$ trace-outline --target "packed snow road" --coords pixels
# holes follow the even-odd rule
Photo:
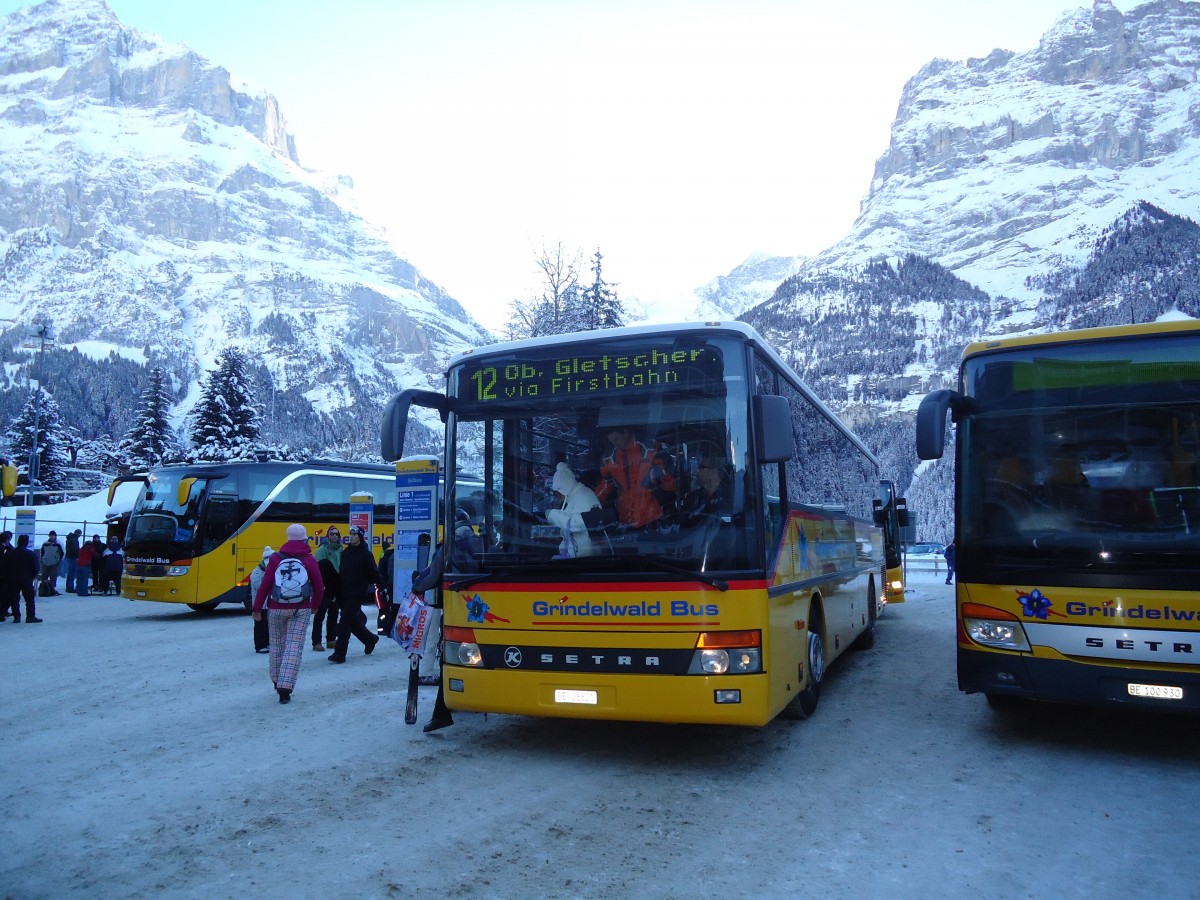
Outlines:
[[[268,680],[266,656],[253,653],[249,615],[231,607],[205,617],[186,610],[101,597],[39,600],[42,625],[0,623],[0,756],[3,760],[0,895],[7,897],[697,897],[1195,897],[1198,881],[1200,720],[1058,707],[1034,707],[1002,714],[955,690],[951,588],[919,574],[907,603],[886,611],[874,650],[849,655],[832,668],[816,717],[747,731],[458,715],[455,726],[427,735],[402,723],[406,660],[390,641],[368,658],[357,647],[342,667],[307,652],[293,703],[280,706]],[[427,721],[435,689],[422,688],[420,723]]]

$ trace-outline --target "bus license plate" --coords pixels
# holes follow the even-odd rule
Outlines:
[[[556,703],[572,704],[595,705],[598,703],[598,695],[596,691],[592,690],[578,690],[556,689],[554,693],[554,698]]]
[[[1183,700],[1183,689],[1175,686],[1134,683],[1128,683],[1127,690],[1129,695],[1137,697],[1173,700]]]

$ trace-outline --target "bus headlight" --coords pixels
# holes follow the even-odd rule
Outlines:
[[[167,568],[166,575],[169,576],[180,576],[187,575],[190,570],[190,566],[186,565],[172,565]]]
[[[970,603],[964,603],[961,612],[963,629],[970,640],[983,646],[1007,650],[1029,652],[1031,648],[1020,621],[1012,614],[1005,611]]]
[[[454,626],[444,626],[444,658],[447,664],[474,667],[483,667],[482,654],[474,633],[473,629]]]
[[[447,641],[445,647],[446,661],[452,664],[474,667],[482,666],[482,655],[478,644],[466,642],[455,642]]]
[[[746,632],[714,632],[704,633],[699,636],[696,649],[687,674],[705,675],[750,674],[762,672],[761,651],[761,631]]]

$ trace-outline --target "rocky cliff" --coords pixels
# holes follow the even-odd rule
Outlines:
[[[400,256],[383,235],[358,215],[350,182],[303,168],[279,105],[271,95],[243,87],[225,70],[186,48],[124,26],[103,0],[50,0],[0,19],[0,326],[11,345],[35,318],[53,324],[60,346],[98,345],[167,367],[186,411],[195,397],[197,382],[224,346],[238,345],[265,369],[270,394],[308,403],[319,430],[295,416],[267,424],[277,441],[311,445],[323,436],[361,453],[376,449],[379,405],[400,387],[438,385],[444,359],[489,337],[455,300]]]

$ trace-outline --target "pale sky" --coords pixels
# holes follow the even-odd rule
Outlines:
[[[533,260],[542,244],[582,250],[586,267],[597,247],[604,253],[604,278],[669,318],[677,300],[759,251],[782,256],[818,253],[849,230],[885,148],[903,84],[931,59],[982,57],[998,46],[1020,52],[1032,49],[1061,13],[1090,0],[910,0],[723,0],[341,0],[108,0],[123,24],[185,44],[239,78],[276,95],[305,166],[352,176],[362,212],[389,232],[400,255],[462,302],[486,327],[500,327],[511,300],[535,295],[542,284]],[[0,0],[0,14],[29,4]],[[1116,7],[1127,12],[1137,0],[1119,0]]]

